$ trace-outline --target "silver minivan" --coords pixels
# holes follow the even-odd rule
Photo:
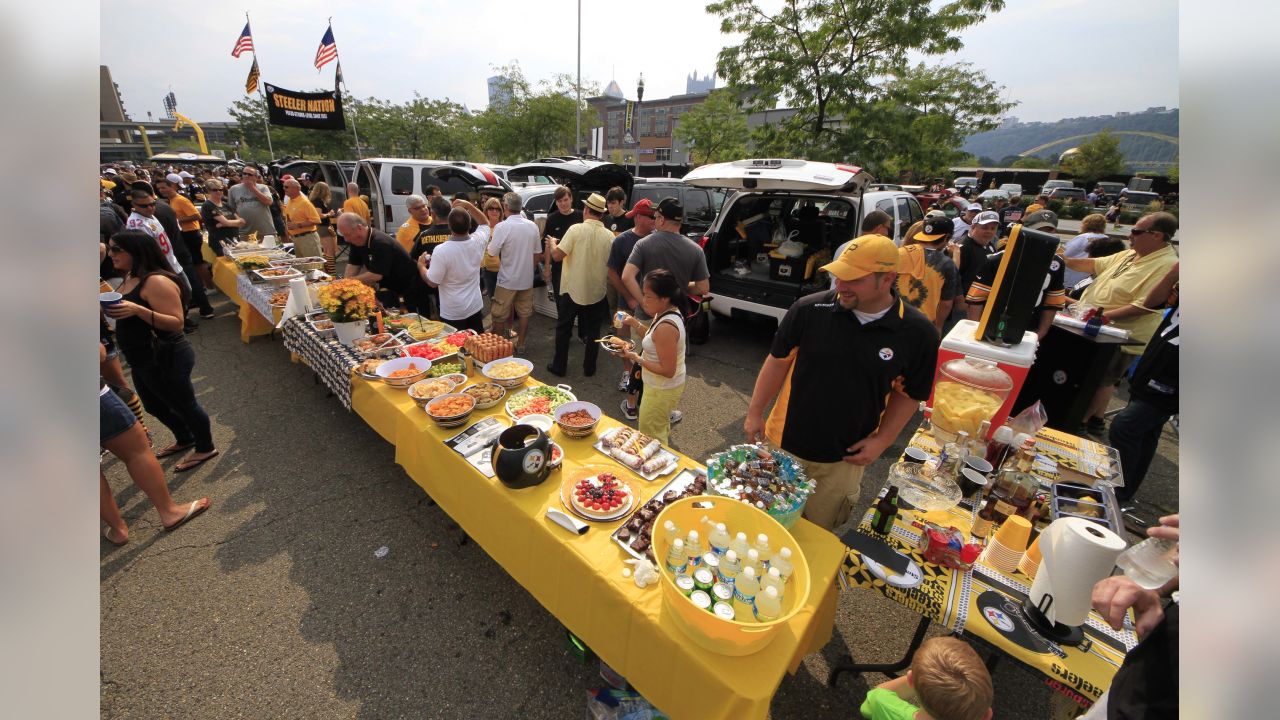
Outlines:
[[[719,315],[754,315],[780,319],[799,297],[828,289],[831,279],[816,268],[826,262],[840,245],[859,234],[863,218],[877,208],[893,217],[893,238],[898,245],[911,225],[924,217],[916,197],[904,191],[865,191],[874,178],[871,174],[855,166],[787,159],[752,159],[697,167],[683,178],[685,185],[732,190],[702,241],[710,275],[711,309]],[[804,256],[783,260],[769,255],[770,247],[787,238],[806,245]]]
[[[511,185],[484,166],[468,162],[395,158],[370,158],[359,161],[355,179],[361,193],[369,197],[372,223],[375,228],[392,235],[409,217],[405,202],[410,195],[424,195],[428,186],[437,186],[445,196],[450,198],[460,192],[475,196],[499,196],[511,190]]]

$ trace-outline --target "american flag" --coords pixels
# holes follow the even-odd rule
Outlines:
[[[335,60],[338,56],[336,45],[331,26],[323,36],[315,57],[314,64],[317,69],[321,68],[328,62]]]
[[[254,52],[254,48],[250,30],[250,24],[247,22],[235,45],[231,53],[234,58],[238,58],[243,52]]]

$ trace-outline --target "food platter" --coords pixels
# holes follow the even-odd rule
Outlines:
[[[639,538],[644,537],[648,540],[651,536],[653,521],[666,504],[687,496],[704,494],[706,487],[706,476],[689,469],[684,469],[668,482],[633,514],[629,520],[611,534],[611,538],[628,554],[638,559],[652,560],[650,545],[639,542]],[[635,544],[641,544],[644,549],[637,549]],[[645,533],[646,526],[650,534]]]
[[[610,522],[626,516],[635,505],[635,492],[628,483],[617,477],[612,466],[600,465],[584,465],[566,475],[561,485],[560,499],[565,508],[582,519],[594,522]],[[578,489],[584,487],[584,483],[606,493],[614,491],[625,496],[619,499],[615,494],[613,502],[622,504],[605,510],[595,511],[578,507],[574,497]],[[596,482],[592,484],[592,478],[597,478]]]
[[[617,357],[622,357],[625,352],[631,350],[634,346],[632,342],[617,337],[612,335],[608,335],[599,339],[599,343],[606,352]]]
[[[576,400],[575,396],[568,390],[567,386],[549,386],[542,385],[526,388],[508,395],[505,406],[506,414],[517,421],[526,415],[535,414],[551,415],[560,404]],[[546,398],[545,403],[539,401]]]
[[[601,434],[599,440],[593,445],[594,449],[635,473],[648,482],[673,471],[678,465],[679,460],[676,455],[660,445],[654,446],[657,441],[627,426],[621,426]],[[624,440],[619,434],[626,436],[622,448],[614,445]],[[641,459],[638,465],[633,459],[637,457]]]

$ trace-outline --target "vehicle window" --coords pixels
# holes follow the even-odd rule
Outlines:
[[[897,201],[897,215],[899,222],[899,226],[895,239],[902,239],[912,224],[922,218],[923,216],[918,204],[913,198],[905,197],[900,197]]]
[[[524,204],[524,208],[529,211],[535,213],[545,213],[549,212],[553,202],[554,197],[554,193],[543,193],[529,198],[525,198]]]
[[[894,204],[894,198],[888,198],[877,202],[876,209],[884,211],[889,215],[891,219],[895,217]],[[893,224],[891,223],[890,227],[892,228]]]
[[[631,204],[632,206],[641,199],[648,199],[653,205],[657,205],[661,200],[670,197],[679,198],[680,190],[679,186],[671,185],[646,185],[634,187],[632,191]]]
[[[443,180],[435,176],[432,172],[437,168],[423,168],[421,172],[421,187],[424,192],[428,186],[439,187],[443,195],[451,201],[457,193],[465,193],[469,195],[472,189],[470,185],[459,178],[451,177]]]
[[[402,196],[413,194],[413,173],[412,168],[405,166],[393,166],[391,170],[391,191],[393,195]]]
[[[708,191],[701,189],[687,189],[685,191],[684,205],[686,218],[699,223],[711,223],[715,217],[715,211],[712,205]]]

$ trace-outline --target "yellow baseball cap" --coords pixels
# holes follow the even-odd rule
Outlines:
[[[838,258],[819,268],[844,281],[852,281],[876,272],[896,272],[899,266],[899,250],[892,240],[882,235],[870,234],[858,237],[851,242]]]

